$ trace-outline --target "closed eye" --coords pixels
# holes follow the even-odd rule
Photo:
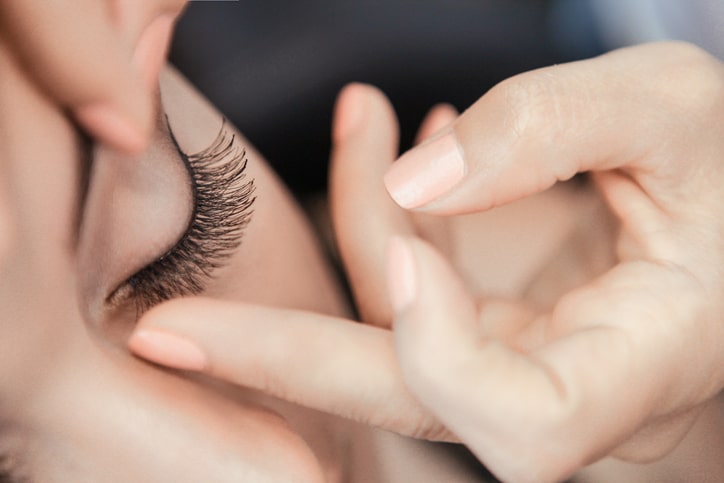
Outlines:
[[[238,145],[236,138],[227,128],[224,122],[214,142],[203,151],[188,155],[182,151],[171,130],[171,138],[190,175],[193,200],[193,212],[186,231],[171,249],[130,277],[110,293],[106,300],[107,304],[114,307],[129,304],[134,304],[137,318],[154,305],[169,299],[201,293],[212,278],[216,269],[224,265],[241,243],[244,230],[251,220],[255,198],[254,179],[247,179],[246,169],[248,161],[245,149]]]

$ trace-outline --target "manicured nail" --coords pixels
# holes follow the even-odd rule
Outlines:
[[[150,90],[156,89],[160,70],[164,64],[170,40],[175,19],[174,15],[160,15],[149,24],[139,38],[133,56],[133,63],[140,73],[145,86]]]
[[[207,357],[200,348],[188,339],[165,331],[154,329],[141,329],[133,333],[127,344],[133,353],[157,364],[182,370],[203,371],[207,365]]]
[[[145,137],[133,122],[115,108],[105,103],[84,106],[77,109],[75,113],[78,120],[92,135],[115,148],[130,154],[139,154],[145,147]]]
[[[334,121],[333,138],[336,142],[340,142],[347,138],[351,132],[355,130],[363,121],[366,111],[367,87],[361,84],[354,83],[347,86],[340,92],[336,103]]]
[[[404,311],[415,299],[417,289],[414,258],[408,242],[399,236],[395,236],[390,239],[388,246],[387,273],[388,288],[392,305],[395,312],[400,313]]]
[[[417,208],[437,199],[448,192],[463,179],[466,169],[459,144],[452,129],[447,134],[422,144],[406,153],[395,162],[391,166],[383,179],[390,195],[401,207],[409,209]]]

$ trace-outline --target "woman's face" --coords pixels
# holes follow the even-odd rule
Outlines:
[[[206,154],[204,159],[190,158],[188,166],[172,141],[169,126],[183,153],[196,153],[209,147],[223,131],[229,140],[234,129],[172,71],[162,76],[162,111],[152,148],[139,158],[125,158],[103,149],[89,151],[69,121],[26,81],[23,73],[0,45],[0,307],[0,449],[18,460],[34,480],[83,482],[314,481],[340,477],[346,455],[337,453],[344,445],[346,423],[244,390],[222,387],[163,370],[133,358],[125,348],[125,339],[140,312],[165,298],[199,291],[209,296],[344,315],[346,309],[329,269],[296,205],[257,153],[237,135],[229,149]],[[198,201],[213,195],[226,203],[217,212]],[[225,194],[202,185],[209,180],[230,186]],[[237,172],[226,172],[218,166],[237,163]]]

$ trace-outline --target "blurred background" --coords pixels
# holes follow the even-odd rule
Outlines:
[[[415,131],[426,111],[437,102],[450,102],[462,111],[492,86],[507,77],[534,68],[594,56],[614,47],[664,38],[685,38],[721,54],[723,2],[719,0],[270,0],[192,1],[178,26],[171,54],[172,62],[260,149],[296,194],[300,195],[325,189],[333,103],[338,92],[347,82],[360,81],[377,85],[390,97],[401,120],[403,150],[409,147]]]
[[[355,80],[379,86],[391,99],[401,121],[403,148],[408,147],[425,112],[437,102],[449,102],[463,110],[498,81],[524,70],[596,54],[602,49],[593,35],[587,44],[568,43],[552,35],[554,19],[550,1],[442,0],[243,0],[237,1],[192,1],[177,29],[171,57],[175,65],[259,148],[297,195],[324,189],[330,145],[331,120],[335,96],[344,85]]]

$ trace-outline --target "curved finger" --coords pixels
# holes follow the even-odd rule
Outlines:
[[[397,153],[398,127],[393,109],[383,94],[374,87],[361,84],[351,84],[341,92],[336,107],[334,127],[334,147],[332,153],[330,176],[330,195],[333,221],[339,249],[363,322],[387,327],[391,324],[392,316],[385,288],[385,265],[386,247],[389,237],[396,234],[409,234],[418,231],[441,246],[449,245],[443,229],[444,221],[423,216],[411,217],[390,199],[382,182],[382,177]],[[457,113],[452,105],[442,104],[433,108],[423,122],[417,138],[427,137],[453,121]]]
[[[499,327],[512,314],[509,309],[486,316],[499,319],[491,326],[502,338],[493,338],[490,331],[481,330],[476,305],[446,260],[420,239],[397,239],[391,244],[389,274],[391,296],[396,310],[395,331],[399,359],[406,382],[419,398],[449,428],[465,442],[497,476],[507,481],[551,481],[560,479],[618,447],[632,457],[661,456],[661,452],[672,448],[681,437],[683,425],[654,424],[710,398],[718,386],[699,374],[705,366],[683,368],[689,358],[685,348],[695,346],[690,326],[692,314],[701,314],[701,297],[694,283],[674,269],[643,262],[620,265],[603,276],[563,297],[551,314],[530,319],[524,312],[513,312],[513,325],[527,321],[511,339]],[[648,445],[633,444],[624,449],[620,444],[647,427],[657,434],[638,439]],[[713,344],[699,344],[702,364],[718,359]]]
[[[359,84],[352,84],[344,89],[338,99],[335,115],[334,146],[332,152],[330,174],[330,195],[332,216],[339,250],[363,321],[382,326],[390,326],[392,315],[384,283],[386,243],[392,234],[413,234],[414,229],[408,214],[401,209],[389,198],[382,181],[384,173],[398,153],[398,128],[395,114],[389,102],[380,91],[370,86]]]
[[[423,438],[449,440],[455,439],[414,398],[403,383],[396,360],[392,335],[388,330],[311,313],[195,298],[174,301],[161,305],[145,315],[129,341],[129,347],[136,355],[165,366],[201,372],[218,379],[252,388],[288,401],[406,435]]]
[[[36,83],[62,106],[70,110],[86,130],[106,143],[132,154],[140,152],[148,141],[153,117],[152,92],[148,85],[156,76],[164,61],[174,19],[180,7],[176,5],[168,13],[143,10],[144,15],[154,13],[159,16],[136,19],[135,23],[144,25],[130,42],[116,20],[110,4],[103,2],[58,2],[12,1],[3,3],[1,19],[3,32],[21,63]],[[137,41],[140,49],[136,51]]]
[[[560,455],[552,454],[550,445],[543,445],[538,432],[541,425],[553,420],[562,405],[562,397],[555,377],[536,361],[499,340],[483,336],[479,327],[475,303],[448,263],[431,247],[420,240],[396,238],[390,244],[389,287],[396,311],[395,336],[400,365],[406,382],[425,405],[479,457],[494,474],[505,481],[552,481],[565,475],[571,468],[563,468]]]
[[[704,115],[710,112],[709,102],[703,102],[701,92],[709,92],[715,100],[722,97],[722,67],[699,49],[679,44],[654,44],[614,52],[591,60],[550,67],[519,75],[496,86],[460,116],[452,128],[404,154],[387,172],[385,182],[390,194],[400,206],[441,214],[460,213],[483,210],[537,193],[580,172],[625,167],[653,184],[643,183],[650,194],[665,197],[679,190],[659,190],[662,179],[681,180],[684,172],[697,173],[697,168],[680,161],[677,156],[691,159],[691,133],[695,131],[713,145],[721,145],[721,141],[709,135]],[[685,130],[667,117],[691,116]],[[690,132],[689,125],[699,126]],[[699,174],[703,187],[706,180]]]

